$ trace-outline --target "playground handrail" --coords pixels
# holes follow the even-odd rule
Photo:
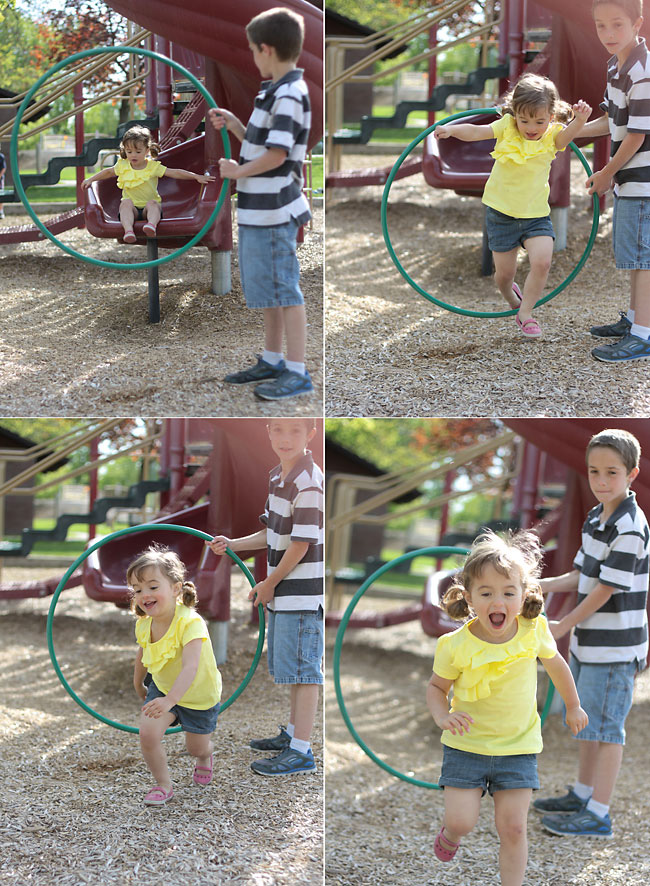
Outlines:
[[[440,11],[440,6],[437,11],[432,7],[427,7],[412,15],[410,18],[403,21],[396,22],[372,33],[364,36],[354,37],[346,36],[330,36],[325,38],[325,43],[330,45],[345,46],[348,48],[355,48],[361,46],[370,46],[382,41],[394,32],[406,27],[410,24],[415,22],[423,17],[429,17]],[[448,0],[448,5],[454,5],[457,0]],[[426,18],[430,22],[433,18]]]
[[[27,449],[17,451],[16,449],[0,449],[0,458],[6,461],[21,461],[36,457],[41,450],[47,450],[51,449],[52,445],[66,438],[74,435],[92,426],[92,422],[87,423],[70,429],[64,433],[50,438]]]

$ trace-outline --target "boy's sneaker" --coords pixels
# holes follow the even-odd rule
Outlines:
[[[278,735],[271,738],[263,739],[254,739],[249,742],[250,747],[255,750],[264,751],[282,751],[290,745],[291,737],[282,725],[279,726],[280,732]]]
[[[311,393],[313,390],[312,382],[308,372],[304,375],[285,368],[277,377],[270,381],[265,382],[256,386],[254,390],[254,395],[260,399],[269,400],[278,400]]]
[[[600,818],[586,808],[569,816],[553,815],[544,816],[541,821],[543,827],[552,833],[562,836],[586,836],[609,839],[613,837],[610,816],[606,814],[605,818]]]
[[[628,362],[639,359],[650,359],[650,341],[628,333],[619,341],[608,345],[598,346],[591,351],[593,357],[603,362],[613,363]]]
[[[251,769],[258,774],[266,776],[280,776],[312,773],[317,770],[311,749],[306,755],[287,746],[281,753],[272,758],[255,761],[251,764]]]
[[[254,366],[248,368],[225,376],[224,381],[231,384],[244,384],[254,382],[260,382],[269,379],[274,379],[281,375],[285,369],[285,364],[283,360],[279,363],[275,365],[265,361],[260,354],[256,354],[257,362]]]
[[[605,338],[610,337],[621,338],[627,335],[630,331],[632,324],[627,317],[625,312],[620,311],[620,318],[616,323],[591,327],[589,331],[592,336]]]
[[[567,794],[558,797],[542,798],[535,800],[532,804],[534,810],[541,814],[553,813],[564,814],[570,814],[581,811],[586,806],[587,800],[583,800],[569,787]]]

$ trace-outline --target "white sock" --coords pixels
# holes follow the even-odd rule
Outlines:
[[[264,349],[262,359],[266,362],[272,365],[276,365],[282,361],[283,357],[282,353],[267,351],[269,350]]]
[[[631,308],[629,308],[626,314],[627,319],[632,323],[634,323],[635,315],[635,310]]]
[[[603,820],[608,814],[609,810],[609,805],[602,804],[590,798],[587,804],[587,810],[591,812]]]
[[[593,787],[576,781],[573,787],[573,792],[582,800],[588,800],[591,798],[593,791]]]
[[[305,755],[309,752],[310,748],[310,742],[297,739],[294,737],[292,737],[290,745],[291,749],[293,749]]]
[[[645,340],[650,340],[650,327],[642,326],[634,322],[630,331],[632,335],[635,335]]]
[[[286,728],[286,731],[289,735],[292,739],[294,735],[295,728],[294,724],[291,723],[290,722]]]
[[[305,374],[305,366],[304,362],[299,362],[287,360],[286,363],[286,368],[289,370],[304,376]]]

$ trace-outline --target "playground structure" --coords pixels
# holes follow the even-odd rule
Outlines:
[[[0,552],[3,558],[25,556],[36,540],[64,538],[71,523],[89,523],[89,542],[94,538],[94,525],[103,521],[110,508],[140,507],[148,495],[159,495],[155,517],[144,522],[177,525],[208,534],[246,535],[256,528],[266,500],[269,471],[277,461],[269,445],[265,419],[180,419],[165,419],[160,430],[156,430],[121,451],[92,461],[55,482],[59,483],[84,473],[91,473],[89,513],[60,516],[52,531],[25,529],[20,543],[3,543]],[[144,547],[156,540],[175,549],[188,569],[188,578],[196,584],[200,601],[199,610],[208,621],[218,661],[226,660],[230,599],[231,559],[213,555],[200,538],[182,531],[158,533],[151,529],[113,539],[92,552],[66,583],[66,587],[82,584],[91,600],[110,602],[121,608],[128,605],[128,590],[125,583],[126,567]],[[99,465],[125,454],[149,449],[155,444],[158,448],[158,479],[144,479],[130,488],[126,497],[103,498],[97,495],[96,474]],[[92,423],[42,446],[41,450],[51,448],[53,453],[0,486],[0,493],[34,495],[34,487],[21,487],[20,483],[42,470],[46,463],[54,463],[85,444],[96,450],[101,434],[119,424],[119,420]],[[53,595],[61,578],[57,577],[46,581],[0,585],[0,600]],[[254,554],[254,577],[259,581],[266,575],[266,550],[242,553],[242,559]],[[315,460],[322,462],[322,446],[317,436],[313,447]],[[149,467],[154,455],[149,451]],[[14,457],[3,452],[1,458]]]
[[[377,558],[369,561],[362,573],[343,568],[350,558],[351,524],[380,527],[393,519],[436,507],[440,508],[439,538],[430,540],[438,546],[470,546],[476,533],[461,533],[449,530],[449,503],[466,495],[491,492],[496,495],[495,518],[490,528],[525,528],[537,531],[545,548],[543,575],[561,574],[571,570],[575,554],[580,546],[580,532],[586,513],[595,504],[586,477],[585,450],[592,435],[612,425],[612,419],[509,419],[503,421],[508,429],[498,437],[461,450],[438,467],[425,466],[389,474],[377,479],[341,474],[329,478],[327,522],[329,560],[327,625],[336,627],[341,621],[342,588],[346,584],[356,587],[385,563]],[[381,612],[367,611],[351,616],[348,628],[378,628],[418,619],[425,634],[435,637],[456,629],[458,624],[447,616],[440,606],[440,599],[451,582],[451,573],[438,561],[437,571],[427,578],[420,602]],[[453,490],[453,482],[458,468],[485,453],[504,447],[513,447],[501,473],[466,488]],[[417,489],[426,481],[444,478],[443,492],[433,498],[426,497],[395,512],[376,512],[408,491]],[[640,508],[650,512],[650,457],[642,454],[641,470],[634,487]],[[629,430],[640,440],[642,450],[650,448],[650,423],[645,419],[615,420],[616,426]],[[559,618],[572,607],[575,595],[550,594],[545,607],[549,618]],[[544,499],[544,488],[552,483],[560,502],[549,511]],[[503,496],[507,489],[512,493],[511,515],[505,514]],[[560,645],[565,652],[568,641],[566,637]],[[356,501],[360,490],[364,495],[363,501]]]
[[[41,116],[56,97],[74,89],[75,109],[56,118],[75,115],[76,156],[51,159],[45,174],[21,177],[23,186],[58,183],[63,167],[77,167],[77,208],[50,219],[45,226],[53,235],[84,225],[93,236],[123,240],[118,216],[119,194],[115,181],[103,182],[82,195],[83,167],[94,164],[102,152],[116,150],[125,129],[136,121],[151,129],[163,149],[159,157],[163,164],[216,175],[217,181],[201,188],[192,183],[163,178],[160,185],[165,217],[152,241],[142,235],[140,222],[134,227],[140,244],[146,243],[152,261],[159,246],[178,249],[199,233],[216,208],[223,182],[218,178],[218,159],[224,155],[221,137],[209,125],[203,133],[207,100],[188,83],[173,81],[171,67],[157,61],[147,64],[143,73],[133,75],[122,85],[83,101],[83,80],[107,63],[106,55],[78,64],[51,82],[30,104],[23,119]],[[211,4],[205,0],[165,3],[118,0],[109,4],[117,12],[143,28],[132,35],[123,45],[155,47],[156,52],[183,66],[193,76],[199,79],[218,104],[247,120],[260,82],[248,44],[244,26],[253,16],[269,7],[260,0],[245,0],[237,4]],[[290,0],[285,4],[305,17],[305,44],[299,63],[304,68],[313,108],[313,122],[308,149],[320,140],[322,112],[322,11],[305,0]],[[143,85],[146,102],[145,118],[121,125],[115,138],[84,140],[83,110],[100,102]],[[211,251],[213,293],[221,296],[230,291],[230,252],[232,248],[231,207],[225,203],[200,243]],[[34,225],[2,228],[0,244],[42,240],[44,234]],[[10,132],[23,95],[1,100],[0,140]],[[16,192],[8,188],[0,194],[5,203],[18,201]],[[153,289],[157,291],[157,275],[149,274],[150,304]],[[175,102],[174,93],[192,94],[188,103]],[[33,136],[56,121],[50,120],[27,133]],[[160,315],[150,309],[150,319],[155,323]]]

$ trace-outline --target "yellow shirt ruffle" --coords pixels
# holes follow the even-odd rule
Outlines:
[[[140,617],[135,626],[136,640],[143,650],[142,663],[152,677],[159,690],[165,694],[170,691],[182,668],[182,654],[184,645],[195,639],[202,639],[202,644],[199,665],[194,680],[187,691],[178,703],[191,709],[206,710],[214,706],[221,698],[222,685],[221,676],[217,668],[206,623],[198,612],[178,602],[173,619],[166,633],[160,640],[153,642],[151,638],[151,617]]]
[[[550,212],[548,201],[550,166],[558,150],[555,144],[556,137],[563,128],[562,124],[552,122],[540,140],[529,140],[522,137],[511,114],[506,114],[491,124],[497,143],[491,155],[495,162],[483,194],[483,203],[498,211],[515,218],[540,218],[548,216]]]
[[[442,734],[442,743],[461,750],[487,755],[503,755],[537,753],[542,749],[541,728],[536,706],[537,657],[552,658],[557,652],[556,644],[543,615],[529,621],[519,616],[516,636],[506,643],[488,643],[477,638],[469,629],[475,618],[457,630],[438,639],[433,668],[434,672],[444,679],[454,681],[451,711],[460,710],[469,714],[474,720],[469,732],[463,736],[453,735],[446,729]]]
[[[137,208],[144,208],[151,199],[161,204],[161,198],[157,191],[157,180],[164,175],[167,168],[157,160],[149,159],[146,166],[142,169],[134,169],[128,160],[120,158],[114,166],[118,186],[123,192],[123,199],[131,199]]]

